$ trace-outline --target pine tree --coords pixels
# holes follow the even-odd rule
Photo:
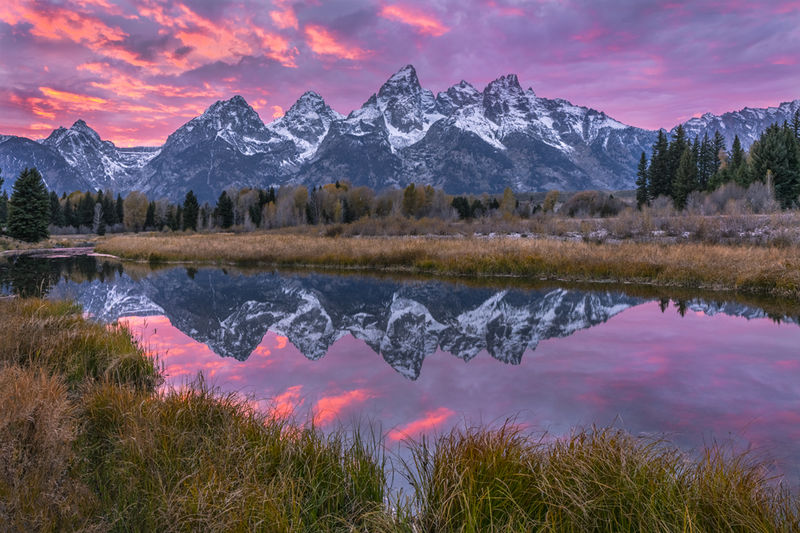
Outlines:
[[[647,160],[645,152],[642,151],[637,173],[636,186],[636,194],[637,204],[640,209],[644,205],[649,204],[648,177]]]
[[[653,146],[653,151],[649,171],[649,195],[650,199],[654,199],[660,196],[669,196],[671,193],[671,178],[669,174],[669,166],[668,162],[669,152],[669,144],[665,132],[659,129],[657,141]]]
[[[145,229],[151,229],[155,228],[155,202],[151,201],[148,205],[145,220]]]
[[[673,186],[673,197],[676,208],[681,210],[685,208],[688,195],[697,188],[697,167],[693,150],[687,147],[681,157],[675,180]]]
[[[51,191],[49,196],[50,214],[50,224],[57,227],[61,227],[64,225],[64,221],[63,212],[60,206],[59,198],[55,191]]]
[[[0,231],[7,222],[8,216],[8,198],[7,194],[4,189],[0,194]]]
[[[191,189],[186,195],[183,207],[183,222],[182,227],[184,231],[190,229],[196,232],[197,228],[197,221],[199,213],[199,202]]]
[[[672,189],[672,184],[676,178],[677,172],[680,165],[680,161],[686,148],[691,146],[687,141],[685,130],[682,125],[678,125],[673,140],[669,143],[668,156],[668,169],[667,173],[670,186],[667,195],[674,196]]]
[[[4,180],[1,175],[0,176],[0,232],[2,232],[2,228],[5,224],[7,220],[7,203],[8,199],[6,191],[2,189],[3,184]],[[0,174],[2,173],[0,168]]]
[[[706,132],[700,145],[698,155],[697,153],[698,177],[698,190],[707,190],[714,170],[714,157],[712,144]]]
[[[120,194],[118,192],[115,209],[116,217],[116,223],[124,223],[124,205],[123,200]]]
[[[65,227],[77,227],[76,219],[72,205],[69,199],[67,198],[64,203],[63,211],[64,215]]]
[[[91,192],[87,191],[80,199],[77,210],[77,215],[79,227],[91,228],[93,224],[94,212],[94,207],[95,203],[94,198]]]
[[[107,227],[113,227],[115,224],[123,222],[121,220],[117,220],[116,208],[112,191],[107,191],[103,196],[103,200],[102,204],[103,210],[104,221]]]
[[[795,138],[800,141],[800,108],[794,112],[792,123],[792,128]]]
[[[34,168],[26,168],[20,174],[14,185],[8,208],[8,232],[12,237],[29,242],[36,242],[49,236],[48,225],[50,217],[49,196],[40,173]]]
[[[224,229],[230,228],[233,224],[234,220],[234,208],[232,199],[228,196],[226,191],[223,191],[218,199],[215,211],[215,217],[217,218],[219,226]]]
[[[787,126],[781,127],[775,124],[766,129],[753,145],[750,152],[752,180],[766,180],[767,172],[771,172],[774,184],[775,198],[783,208],[788,208],[796,203],[800,194],[800,143],[794,135],[792,128]]]
[[[741,146],[741,142],[737,134],[733,142],[731,151],[730,164],[731,171],[735,173],[745,162],[745,152]]]

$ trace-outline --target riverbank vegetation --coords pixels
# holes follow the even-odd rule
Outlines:
[[[173,235],[150,234],[112,237],[100,244],[96,250],[129,259],[154,262],[177,261],[246,264],[256,263],[283,266],[305,266],[408,271],[460,276],[518,276],[536,279],[625,282],[696,288],[737,290],[746,293],[800,297],[800,249],[793,247],[784,248],[744,246],[740,247],[689,243],[667,245],[629,242],[599,245],[594,243],[524,238],[494,237],[445,238],[425,237],[388,237],[332,238],[302,235],[251,234]]]
[[[528,531],[614,530],[619,531],[795,531],[798,526],[798,499],[770,477],[768,466],[714,448],[689,456],[657,440],[638,438],[617,430],[587,429],[559,439],[535,438],[509,423],[498,429],[462,429],[428,441],[410,443],[412,460],[405,465],[387,460],[380,437],[366,439],[343,432],[322,433],[312,426],[256,410],[247,398],[211,390],[201,380],[177,389],[163,389],[157,362],[134,343],[125,329],[90,323],[73,304],[32,299],[0,300],[0,400],[4,407],[0,422],[0,521],[8,530],[159,531]],[[397,496],[388,486],[392,475],[404,475],[410,482],[412,493]]]

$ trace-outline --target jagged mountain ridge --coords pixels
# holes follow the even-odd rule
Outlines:
[[[341,277],[326,275],[287,276],[270,273],[251,275],[228,275],[216,269],[203,269],[193,273],[177,267],[136,281],[124,274],[101,281],[60,283],[53,295],[67,295],[82,304],[87,313],[109,322],[124,316],[166,315],[174,326],[197,341],[207,344],[218,355],[246,360],[269,330],[287,337],[308,359],[321,359],[336,340],[348,334],[363,341],[400,373],[410,379],[418,378],[425,358],[439,348],[467,362],[483,350],[504,363],[519,364],[526,350],[534,350],[541,340],[566,336],[604,322],[615,315],[646,300],[614,292],[584,292],[560,289],[524,291],[468,288],[441,282],[395,282],[363,277]],[[763,310],[734,303],[718,303],[692,299],[687,308],[711,315],[721,313],[750,319],[767,317]]]
[[[716,115],[709,113],[691,119],[683,124],[687,134],[691,139],[697,136],[702,139],[706,133],[712,139],[716,130],[724,136],[728,147],[732,145],[734,138],[738,136],[744,149],[748,149],[759,137],[763,131],[773,124],[791,123],[795,114],[800,108],[800,99],[789,102],[783,102],[779,106],[764,108],[754,108],[746,107],[741,110]]]
[[[172,133],[162,147],[119,148],[101,138],[80,119],[70,128],[60,128],[38,143],[40,150],[18,137],[0,138],[0,160],[9,187],[23,166],[42,166],[47,183],[59,192],[83,189],[141,190],[151,196],[181,200],[187,191],[193,189],[201,200],[212,201],[227,187],[264,187],[291,184],[317,185],[342,179],[379,189],[415,182],[436,185],[451,193],[501,192],[507,185],[518,191],[632,188],[639,154],[650,151],[657,132],[624,125],[599,111],[574,105],[565,100],[538,97],[532,89],[523,89],[514,74],[499,77],[480,91],[465,80],[435,95],[421,86],[415,69],[409,64],[393,75],[359,108],[344,117],[329,107],[316,92],[305,92],[284,116],[266,125],[241,96],[217,102]],[[763,110],[748,109],[716,117],[708,114],[684,124],[692,137],[719,128],[729,141],[738,133],[746,148],[771,122],[787,119],[800,105],[799,100]]]

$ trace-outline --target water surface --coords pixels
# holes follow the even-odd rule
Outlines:
[[[97,320],[125,322],[163,362],[170,384],[181,384],[201,373],[221,389],[247,392],[262,406],[311,417],[322,429],[367,420],[381,427],[389,443],[439,432],[460,424],[499,424],[509,417],[533,431],[560,435],[577,426],[614,424],[636,434],[662,435],[689,451],[718,441],[770,460],[795,483],[800,479],[800,330],[796,316],[780,307],[689,295],[678,300],[621,290],[579,290],[569,287],[469,286],[463,283],[309,273],[237,272],[208,268],[172,268],[155,271],[141,265],[122,266],[87,257],[0,265],[0,286],[4,292],[48,292],[52,297],[73,297]]]

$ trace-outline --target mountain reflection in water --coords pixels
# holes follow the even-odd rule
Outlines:
[[[800,335],[796,316],[769,316],[758,306],[687,298],[676,304],[612,291],[470,287],[442,281],[412,281],[318,274],[228,273],[220,269],[173,268],[154,272],[84,260],[83,266],[37,266],[47,274],[40,287],[55,297],[72,297],[97,319],[126,322],[161,359],[171,384],[180,384],[201,372],[221,389],[247,392],[266,407],[309,414],[321,428],[359,418],[380,422],[389,442],[445,429],[463,422],[496,423],[514,415],[518,424],[559,435],[578,425],[619,425],[634,433],[664,434],[677,444],[691,449],[719,440],[776,460],[795,485],[800,478]],[[8,292],[35,285],[33,276],[17,281],[0,266],[0,286]]]

